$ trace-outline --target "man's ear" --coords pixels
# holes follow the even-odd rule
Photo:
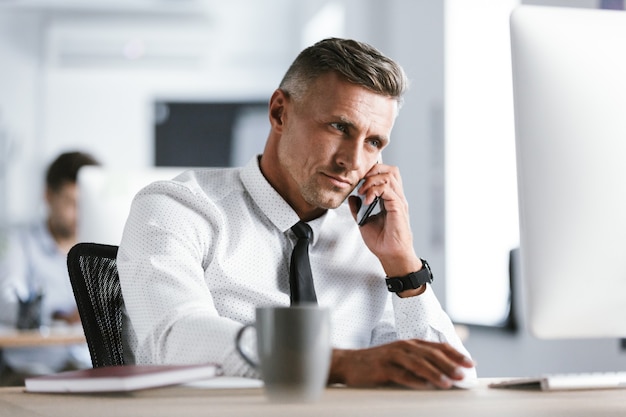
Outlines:
[[[288,98],[282,90],[277,89],[273,94],[270,100],[269,107],[269,116],[271,125],[273,129],[281,130],[284,124],[285,108]]]
[[[48,187],[45,187],[44,194],[44,198],[47,204],[50,205],[53,195],[54,192]]]

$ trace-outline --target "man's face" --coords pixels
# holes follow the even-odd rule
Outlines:
[[[309,206],[326,209],[336,208],[344,201],[359,181],[380,159],[380,152],[388,143],[397,112],[397,100],[379,95],[344,80],[332,72],[319,78],[301,99],[288,98],[283,114],[284,129],[278,145],[278,155],[286,175],[290,177],[288,181],[298,189],[292,189],[291,199],[301,197]]]
[[[77,214],[77,184],[69,182],[63,185],[57,192],[49,189],[46,192],[46,198],[48,205],[48,224],[54,237],[69,238],[74,236],[76,232]]]

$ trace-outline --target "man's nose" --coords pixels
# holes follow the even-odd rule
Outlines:
[[[358,170],[363,166],[364,160],[364,156],[363,142],[360,140],[356,141],[345,141],[338,150],[336,158],[337,164],[346,170],[352,171]]]

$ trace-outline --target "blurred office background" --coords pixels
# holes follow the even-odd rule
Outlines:
[[[409,202],[416,250],[431,263],[436,274],[435,291],[455,322],[468,326],[467,346],[478,362],[480,376],[518,376],[542,373],[626,369],[626,355],[618,340],[540,341],[529,335],[524,326],[520,280],[509,281],[510,251],[518,245],[513,116],[508,23],[509,12],[520,3],[563,7],[623,8],[623,1],[579,0],[171,0],[0,0],[0,227],[31,221],[42,214],[43,172],[47,163],[61,151],[78,148],[94,153],[107,168],[140,169],[155,166],[212,166],[241,165],[262,149],[268,129],[265,104],[292,60],[301,49],[327,36],[351,37],[371,43],[403,65],[412,83],[393,133],[392,144],[385,152],[385,162],[400,166]]]

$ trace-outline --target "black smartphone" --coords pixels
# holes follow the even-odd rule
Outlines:
[[[361,202],[361,205],[358,211],[356,220],[358,225],[361,226],[365,223],[370,216],[376,214],[380,212],[380,197],[377,196],[371,204],[364,204],[365,196],[357,193],[364,181],[363,178],[357,185],[353,194],[360,198]]]

